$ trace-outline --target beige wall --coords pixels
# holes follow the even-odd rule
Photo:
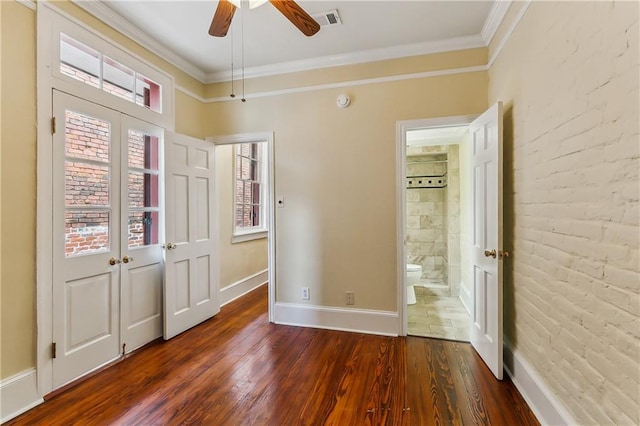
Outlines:
[[[219,242],[218,247],[219,271],[219,287],[223,288],[262,271],[267,269],[267,238],[238,243],[232,243],[234,208],[233,187],[234,183],[233,176],[233,145],[218,145],[215,149],[216,185],[217,197],[216,201],[218,217]]]
[[[0,332],[2,339],[0,350],[0,377],[5,378],[35,365],[35,212],[36,152],[35,57],[35,12],[13,1],[0,3],[2,10],[1,30],[2,34],[2,97],[0,101],[0,113],[2,117],[2,133],[0,180],[2,199],[2,221],[0,225],[0,236],[2,248],[2,270],[0,278],[0,289],[2,306]]]
[[[35,16],[36,12],[14,1],[0,1],[1,17],[1,85],[2,89],[1,108],[1,165],[0,178],[1,198],[0,246],[4,247],[0,261],[2,265],[0,277],[0,336],[0,379],[9,377],[35,366],[36,326],[35,292],[36,288],[36,243],[35,239],[36,219],[36,70]],[[175,76],[177,83],[198,94],[203,94],[203,85],[109,28],[70,3],[56,2],[55,4],[82,21],[87,22],[155,65]],[[198,137],[204,137],[203,110],[201,103],[176,91],[176,128],[179,132]]]
[[[505,103],[505,224],[508,232],[506,246],[512,248],[511,270],[506,271],[505,302],[505,333],[520,355],[529,362],[578,424],[639,424],[640,365],[639,194],[640,147],[638,138],[639,108],[638,29],[639,3],[635,2],[533,2],[489,72],[489,103],[501,100]]]
[[[251,99],[246,102],[226,102],[207,105],[207,119],[212,135],[265,131],[275,131],[275,194],[285,198],[285,207],[276,209],[276,245],[277,301],[327,306],[344,306],[345,290],[355,291],[355,307],[395,311],[397,290],[396,265],[396,154],[395,127],[398,120],[480,113],[486,108],[486,72],[471,73],[400,81]],[[345,109],[336,108],[336,98],[340,92],[347,92],[352,98],[352,105]],[[455,66],[466,58],[448,55],[449,62],[438,63],[439,68]],[[302,286],[311,288],[310,301],[302,301],[300,295]],[[475,65],[482,65],[487,56],[483,49],[478,61]],[[297,86],[296,75],[288,75],[290,86]],[[328,69],[324,78],[330,80],[332,69]],[[458,52],[462,57],[470,52]]]

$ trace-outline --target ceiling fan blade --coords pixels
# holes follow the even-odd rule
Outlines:
[[[236,9],[236,6],[227,0],[219,0],[219,2],[210,27],[209,32],[210,36],[221,37],[226,36]]]
[[[270,0],[270,3],[274,5],[287,19],[303,33],[307,36],[311,36],[317,33],[320,29],[320,25],[306,12],[293,0]]]

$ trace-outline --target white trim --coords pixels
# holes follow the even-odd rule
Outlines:
[[[498,0],[494,2],[481,31],[481,37],[487,47],[490,44],[506,14],[513,0]]]
[[[397,121],[396,126],[396,162],[397,166],[396,185],[396,220],[397,273],[397,306],[399,321],[399,335],[407,336],[408,323],[406,297],[406,265],[407,261],[406,244],[406,187],[405,183],[406,167],[406,133],[410,130],[433,128],[450,126],[469,125],[477,116],[475,115],[456,116]]]
[[[0,382],[0,423],[4,423],[38,405],[45,401],[39,396],[37,391],[36,368],[31,368],[1,381]]]
[[[521,8],[500,41],[498,43],[496,49],[489,59],[487,65],[487,69],[491,67],[499,55],[514,31],[518,25],[528,9],[532,1],[533,0],[524,0],[522,1],[514,2],[513,5],[517,5],[521,7]],[[500,20],[499,24],[503,23]],[[504,15],[502,18],[504,19]],[[506,16],[506,10],[505,13]]]
[[[32,10],[36,10],[36,2],[33,0],[14,0],[18,3]]]
[[[535,370],[517,350],[505,339],[503,352],[504,362],[504,368],[514,384],[542,425],[573,425],[578,424],[555,396],[546,386],[543,381]]]
[[[232,235],[231,242],[233,244],[262,239],[267,238],[269,232],[263,228],[258,230],[247,232],[240,233]]]
[[[188,89],[177,84],[175,84],[174,89],[181,92],[186,95],[191,97],[201,102],[202,103],[208,103],[207,99],[199,95]]]
[[[268,269],[263,270],[250,276],[244,278],[234,283],[220,289],[220,306],[223,306],[263,285],[268,282]]]
[[[304,86],[292,88],[246,94],[244,99],[251,99],[284,95],[340,88],[351,87],[363,85],[384,83],[414,79],[435,77],[485,71],[488,69],[485,65],[475,66],[449,69],[397,75],[339,82],[308,86]],[[238,101],[237,96],[235,99],[228,96],[211,98],[203,98],[188,90],[179,86],[175,86],[178,90],[204,103],[212,103],[221,102]]]
[[[101,2],[97,1],[70,0],[76,5],[143,47],[191,76],[201,82],[206,81],[206,73],[165,46],[160,43],[105,5]]]
[[[480,35],[468,36],[442,40],[408,44],[377,49],[373,49],[306,59],[254,67],[246,68],[244,72],[245,78],[252,78],[263,77],[288,73],[306,71],[341,66],[408,57],[484,47],[487,47]],[[225,71],[208,74],[204,83],[213,83],[231,81],[231,71]]]
[[[207,137],[206,140],[216,145],[223,145],[258,141],[267,143],[267,181],[266,181],[268,192],[267,204],[266,208],[267,210],[269,230],[267,234],[268,242],[267,266],[268,272],[268,313],[270,322],[274,322],[274,313],[276,281],[276,258],[275,235],[276,230],[275,225],[275,193],[274,189],[275,183],[274,160],[274,132],[258,132],[256,133],[250,133],[231,135],[227,135],[212,137]],[[218,192],[214,182],[214,193]]]
[[[233,189],[233,198],[232,243],[248,241],[266,237],[268,230],[268,204],[267,181],[268,166],[265,160],[267,147],[266,139],[261,141],[253,141],[248,143],[257,147],[257,151],[255,160],[258,165],[258,174],[257,181],[253,181],[259,183],[259,225],[250,227],[238,227],[235,219],[238,205],[246,206],[247,204],[245,200],[238,201],[236,189],[239,181],[237,168],[240,144],[233,144],[233,151],[232,175]],[[241,183],[246,180],[240,179]]]
[[[322,306],[277,302],[274,309],[274,323],[278,324],[317,328],[390,336],[398,336],[398,312],[358,309],[348,309]]]

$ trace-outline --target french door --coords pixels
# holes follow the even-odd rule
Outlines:
[[[57,388],[160,336],[162,332],[162,281],[163,277],[162,240],[162,129],[76,97],[53,90],[53,111],[57,128],[53,134],[52,183],[53,209],[52,333],[54,343],[53,388]]]

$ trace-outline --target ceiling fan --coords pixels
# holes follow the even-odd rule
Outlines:
[[[321,26],[293,0],[248,0],[249,7],[253,9],[269,1],[277,9],[295,26],[306,36],[311,36],[317,33]],[[219,2],[209,30],[209,35],[217,37],[224,37],[227,33],[236,9],[240,7],[243,0],[219,0]]]

